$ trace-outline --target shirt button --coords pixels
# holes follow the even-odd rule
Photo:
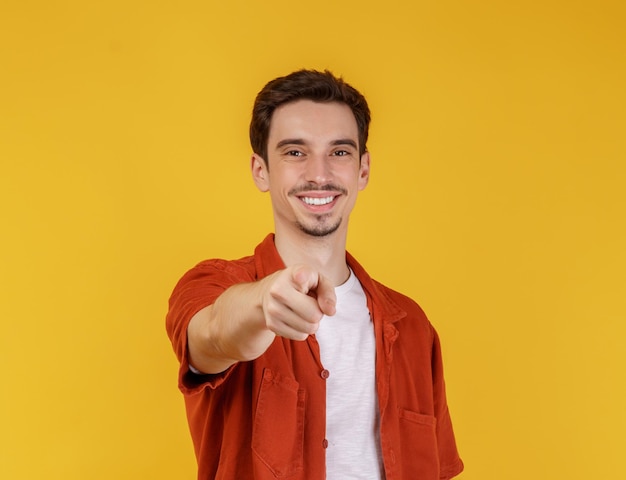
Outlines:
[[[328,440],[326,439],[324,439],[322,443],[322,445],[324,449],[328,448]]]
[[[330,374],[331,373],[327,370],[325,369],[321,371],[320,374],[323,379],[325,379],[329,378]]]

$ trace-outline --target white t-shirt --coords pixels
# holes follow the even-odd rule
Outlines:
[[[315,336],[319,344],[322,364],[329,373],[327,380],[326,418],[326,438],[328,442],[326,453],[326,478],[330,480],[379,480],[383,478],[380,445],[378,404],[375,383],[375,336],[364,290],[352,271],[348,281],[335,289],[337,298],[336,313],[333,317],[324,316]]]

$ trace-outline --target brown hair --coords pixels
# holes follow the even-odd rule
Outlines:
[[[272,116],[276,108],[284,104],[303,99],[311,100],[317,102],[337,102],[346,104],[352,111],[357,124],[359,139],[359,150],[360,156],[367,151],[366,145],[370,120],[370,111],[364,96],[351,86],[327,70],[323,72],[304,69],[270,81],[258,94],[255,100],[249,134],[253,151],[264,159],[267,166],[267,145]]]

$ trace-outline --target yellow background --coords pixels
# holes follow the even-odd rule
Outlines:
[[[420,301],[442,336],[450,405],[468,480],[626,478],[626,347],[625,111],[626,59],[625,13],[622,1],[318,1],[29,1],[5,0],[0,3],[0,313],[0,479],[193,479],[195,464],[176,378],[177,366],[163,328],[167,297],[180,274],[203,258],[246,256],[272,227],[269,198],[256,191],[249,175],[248,121],[253,98],[267,80],[302,67],[330,68],[366,94],[374,114],[371,133],[372,179],[353,216],[349,248],[378,279]]]

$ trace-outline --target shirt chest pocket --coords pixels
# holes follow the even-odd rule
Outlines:
[[[303,469],[303,463],[305,400],[305,392],[295,380],[280,375],[265,368],[261,383],[254,418],[252,437],[252,448],[255,454],[276,478],[288,477]]]

